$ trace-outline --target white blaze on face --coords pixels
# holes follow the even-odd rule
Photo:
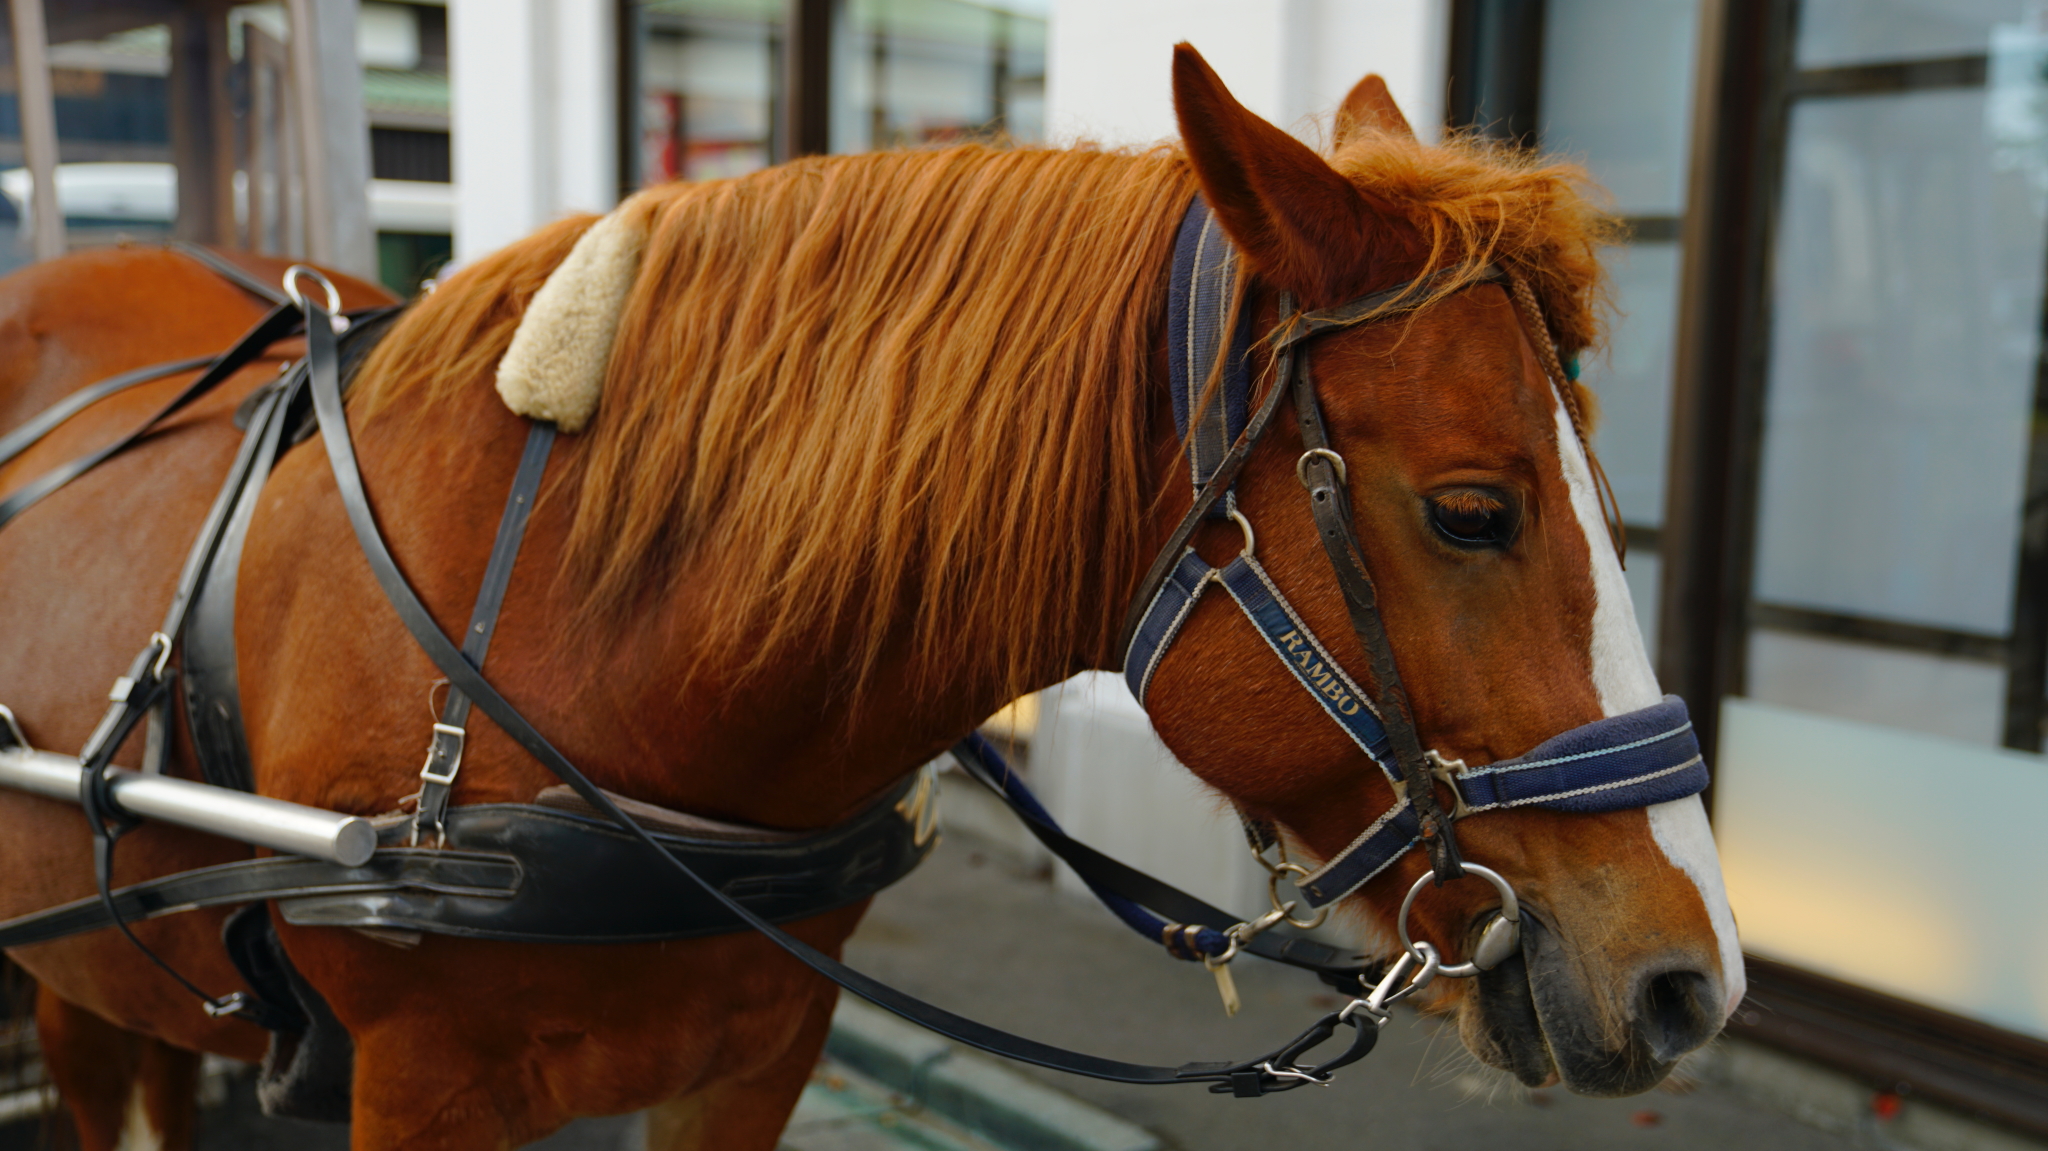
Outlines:
[[[1592,675],[1604,714],[1610,717],[1654,705],[1663,698],[1639,631],[1631,598],[1596,497],[1591,470],[1568,413],[1560,400],[1555,409],[1560,460],[1574,510],[1587,542],[1595,596],[1591,644]],[[1738,936],[1725,892],[1718,856],[1701,799],[1693,796],[1648,807],[1647,812],[1653,839],[1672,864],[1692,879],[1716,933],[1723,980],[1724,1017],[1740,1002],[1747,988]]]

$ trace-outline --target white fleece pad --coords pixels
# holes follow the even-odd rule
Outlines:
[[[533,419],[553,421],[562,432],[580,432],[596,410],[623,306],[637,274],[646,238],[646,215],[629,202],[602,218],[585,232],[531,301],[497,370],[496,389],[511,411]]]

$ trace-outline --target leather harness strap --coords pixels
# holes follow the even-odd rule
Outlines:
[[[101,400],[140,385],[186,371],[208,367],[220,357],[209,355],[149,365],[115,375],[71,394],[20,426],[0,436],[0,465],[6,464],[77,414]]]
[[[405,626],[454,688],[465,692],[492,721],[588,803],[712,897],[727,912],[839,986],[922,1027],[988,1053],[1042,1067],[1099,1079],[1140,1084],[1202,1083],[1243,1096],[1291,1089],[1364,1056],[1376,1042],[1378,1029],[1356,1014],[1330,1013],[1281,1050],[1251,1060],[1166,1066],[1138,1064],[1075,1052],[998,1029],[919,1000],[851,968],[790,935],[707,880],[620,808],[495,689],[440,629],[394,561],[376,523],[356,460],[340,391],[337,352],[323,309],[307,302],[308,361],[314,409],[342,503],[372,572]],[[1273,1063],[1287,1069],[1306,1051],[1348,1024],[1354,1031],[1351,1048],[1316,1067],[1293,1069],[1289,1075],[1274,1074]]]
[[[173,240],[168,245],[169,249],[200,263],[217,275],[274,307],[291,303],[290,297],[276,285],[261,279],[217,252],[197,244]]]
[[[15,491],[0,503],[0,528],[60,487],[130,447],[155,431],[162,422],[191,404],[262,355],[274,343],[297,327],[301,319],[297,308],[288,304],[274,308],[222,355],[214,359],[211,366],[155,414],[127,434],[97,450],[46,473]]]
[[[472,666],[482,669],[556,434],[554,424],[535,420],[531,427],[501,520],[464,639],[462,655]],[[466,740],[465,724],[471,708],[470,697],[458,687],[451,685],[439,721],[435,724],[417,798],[411,842],[417,843],[422,828],[431,828],[445,840],[444,820]]]
[[[1399,798],[1411,808],[1418,826],[1417,834],[1439,882],[1462,876],[1463,869],[1450,819],[1440,803],[1378,605],[1377,594],[1358,540],[1346,484],[1339,474],[1322,419],[1309,364],[1305,356],[1293,372],[1297,418],[1304,451],[1297,471],[1308,490],[1311,511],[1348,612],[1353,630],[1367,654],[1373,683],[1378,691],[1376,711],[1382,719],[1402,781]],[[1292,359],[1296,353],[1291,345],[1280,353]]]

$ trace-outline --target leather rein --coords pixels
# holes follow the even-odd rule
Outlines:
[[[1195,601],[1209,586],[1226,587],[1290,669],[1396,784],[1397,805],[1315,875],[1283,861],[1274,877],[1292,876],[1317,908],[1350,893],[1414,845],[1425,847],[1432,869],[1416,886],[1476,872],[1500,889],[1504,905],[1463,970],[1445,968],[1431,943],[1411,943],[1390,968],[1282,929],[1293,903],[1246,922],[1068,838],[985,741],[972,734],[953,749],[954,759],[1008,802],[1042,843],[1075,868],[1115,914],[1181,959],[1202,960],[1225,981],[1228,961],[1241,952],[1308,969],[1354,997],[1280,1048],[1253,1059],[1154,1067],[1078,1053],[1017,1036],[920,1001],[847,967],[776,926],[824,907],[767,903],[725,874],[702,840],[649,827],[645,809],[599,788],[498,692],[480,670],[555,432],[549,424],[533,423],[461,648],[442,632],[391,556],[369,505],[343,406],[344,359],[332,317],[339,298],[310,268],[287,273],[292,303],[281,305],[164,411],[179,410],[303,320],[308,354],[290,374],[250,397],[251,431],[189,563],[169,618],[138,658],[85,751],[85,804],[95,835],[101,897],[0,925],[0,946],[12,946],[198,906],[279,898],[290,921],[591,942],[752,928],[836,984],[896,1014],[975,1049],[1056,1070],[1134,1084],[1196,1083],[1246,1098],[1321,1082],[1371,1050],[1392,1006],[1440,974],[1468,974],[1513,952],[1514,893],[1498,875],[1460,859],[1451,822],[1463,811],[1534,804],[1564,810],[1612,810],[1586,801],[1633,807],[1698,791],[1706,779],[1687,725],[1637,712],[1569,731],[1525,756],[1451,778],[1422,751],[1350,512],[1343,459],[1330,444],[1305,355],[1314,338],[1409,310],[1458,287],[1507,279],[1495,269],[1447,269],[1334,308],[1298,313],[1283,294],[1280,325],[1264,339],[1275,360],[1275,381],[1254,411],[1236,394],[1242,428],[1230,428],[1225,394],[1223,452],[1197,464],[1195,501],[1148,572],[1126,616],[1121,645],[1138,698]],[[221,547],[284,443],[293,415],[311,411],[355,537],[388,601],[451,688],[434,733],[409,829],[389,823],[371,864],[351,870],[305,861],[254,860],[109,890],[111,844],[130,825],[104,787],[114,748],[169,695],[168,655],[199,587]],[[1377,691],[1369,696],[1331,660],[1254,558],[1248,522],[1235,509],[1230,489],[1283,401],[1293,397],[1305,449],[1296,466]],[[652,852],[682,884],[696,919],[653,934],[513,930],[461,900],[504,900],[595,835],[628,849],[612,870]],[[481,711],[580,799],[581,824],[548,840],[532,805],[449,806],[470,709]],[[911,869],[930,849],[924,802],[904,782],[868,809],[868,831],[897,846],[889,867],[827,876],[833,905],[864,897]],[[1224,570],[1209,569],[1188,545],[1202,521],[1222,515],[1246,527],[1246,551]],[[290,1021],[240,992],[216,1000],[177,976],[215,1014],[239,1013],[273,1028]],[[540,921],[578,897],[574,883],[529,891],[528,911]],[[1282,646],[1289,631],[1329,669],[1323,683],[1305,677]],[[1311,1065],[1307,1053],[1349,1026],[1353,1034],[1343,1053]],[[424,894],[409,915],[385,915],[394,894]],[[299,296],[295,281],[309,278],[328,288],[328,304]],[[1213,224],[1198,197],[1183,225],[1206,234]],[[1276,841],[1274,829],[1249,827],[1255,851]],[[1208,417],[1176,393],[1176,416]],[[1434,788],[1447,781],[1456,800],[1447,811]],[[1493,802],[1468,802],[1486,778]],[[784,855],[768,865],[787,868],[807,857]],[[116,447],[138,442],[155,420]]]

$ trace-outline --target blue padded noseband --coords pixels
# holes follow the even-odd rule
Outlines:
[[[1340,665],[1253,556],[1248,524],[1245,552],[1220,568],[1210,566],[1190,545],[1156,585],[1130,633],[1124,665],[1126,683],[1141,705],[1146,703],[1155,671],[1208,588],[1222,586],[1296,682],[1392,784],[1396,798],[1352,843],[1296,885],[1311,906],[1319,909],[1355,891],[1423,841],[1423,821],[1409,797],[1407,778],[1393,745],[1383,705]],[[1683,701],[1668,695],[1656,705],[1573,728],[1512,759],[1472,768],[1428,754],[1430,782],[1447,786],[1453,798],[1447,814],[1452,819],[1525,806],[1572,813],[1597,813],[1645,807],[1697,794],[1708,784],[1708,774]],[[1169,294],[1170,378],[1176,424],[1185,441],[1198,499],[1246,430],[1251,403],[1249,307],[1230,323],[1240,271],[1237,254],[1198,193],[1186,211],[1176,247]],[[1210,519],[1239,514],[1227,493],[1206,509]],[[1378,314],[1353,304],[1346,324]]]

